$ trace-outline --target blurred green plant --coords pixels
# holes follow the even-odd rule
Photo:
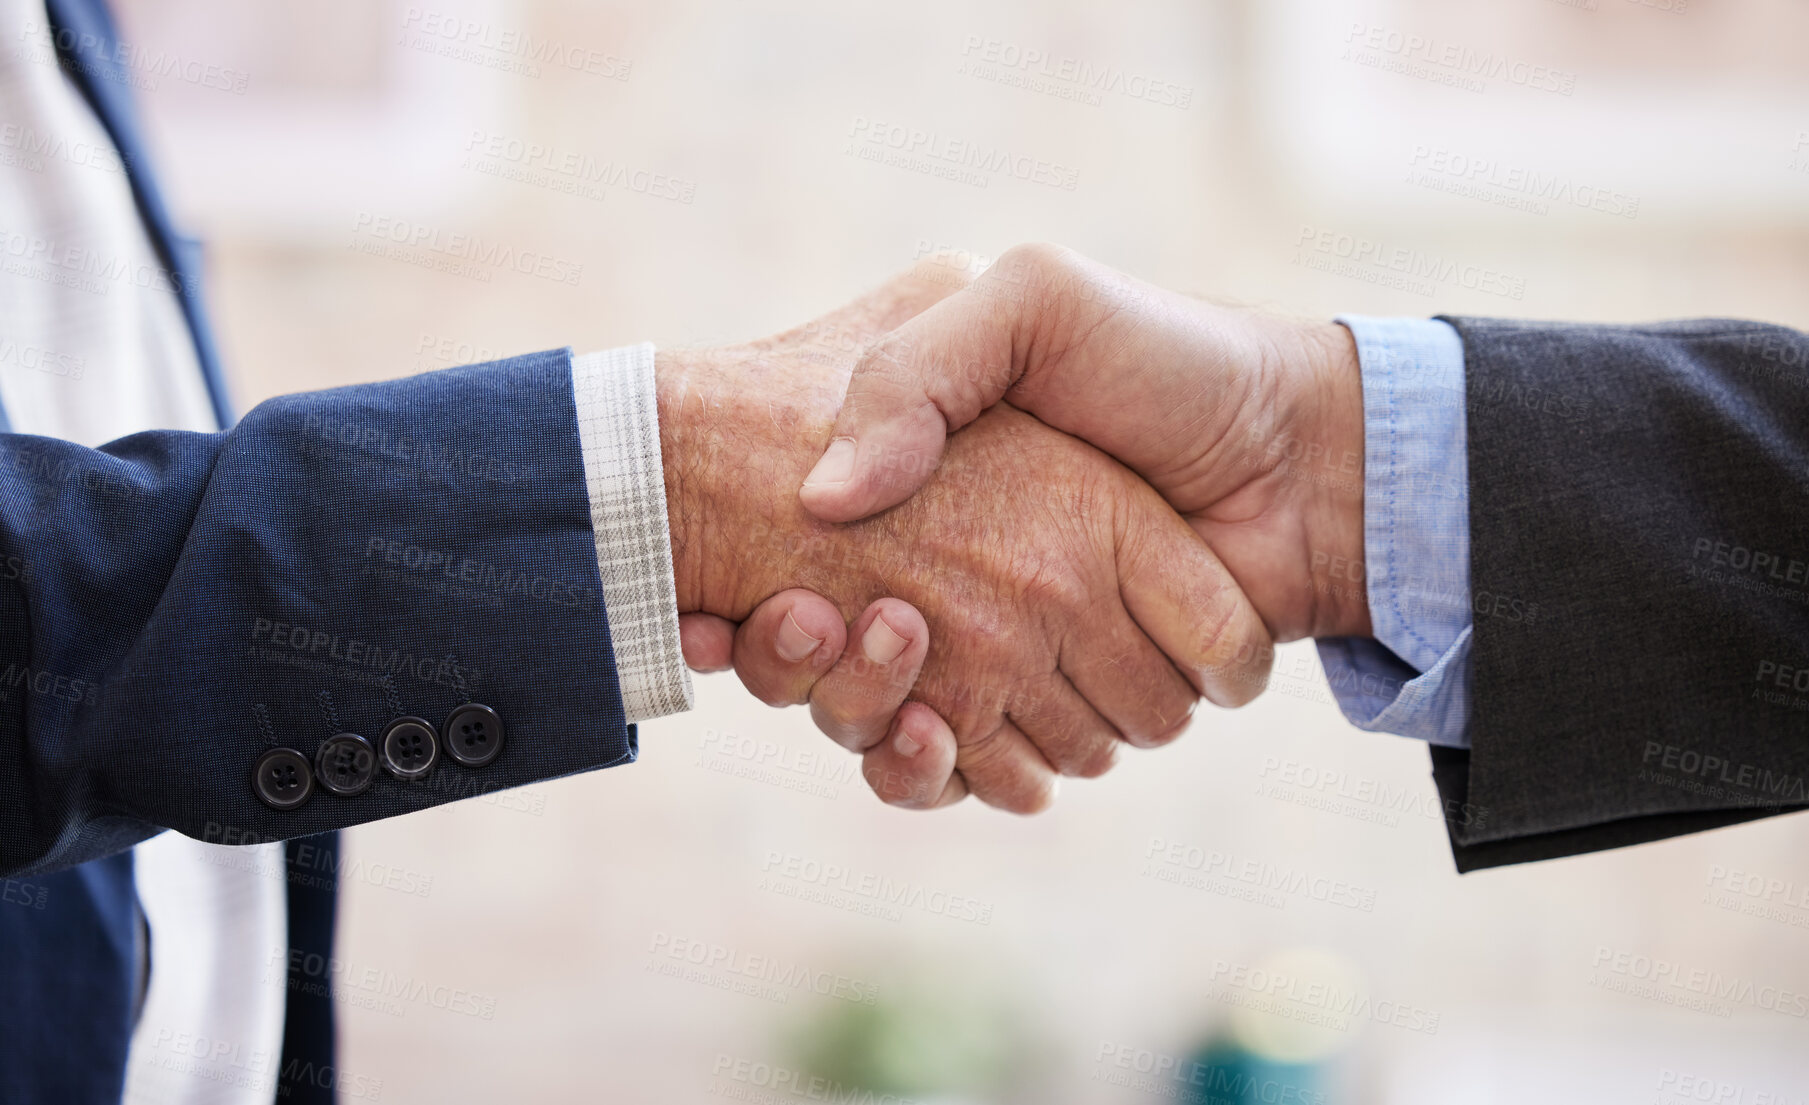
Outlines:
[[[991,1097],[1007,1088],[1028,1062],[1030,1051],[1022,1018],[995,995],[959,985],[920,985],[884,993],[873,1005],[841,1004],[825,1008],[794,1030],[790,1048],[802,1068],[844,1087],[917,1100],[970,1100]]]

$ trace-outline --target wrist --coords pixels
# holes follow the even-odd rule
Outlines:
[[[711,563],[704,526],[705,466],[711,451],[698,417],[703,406],[692,390],[694,377],[703,371],[709,353],[695,350],[657,349],[655,356],[655,381],[658,425],[678,611],[683,614],[707,609],[706,565]]]
[[[1322,442],[1338,477],[1317,482],[1306,499],[1303,527],[1308,546],[1309,573],[1315,599],[1311,637],[1368,636],[1372,633],[1366,582],[1364,504],[1365,478],[1365,414],[1360,360],[1355,340],[1345,325],[1319,322],[1303,330],[1305,400],[1308,440]]]
[[[655,370],[658,417],[678,611],[702,611],[740,622],[765,597],[792,586],[809,586],[819,574],[812,558],[825,560],[842,527],[826,526],[804,511],[795,492],[830,434],[834,408],[822,409],[821,397],[744,348],[656,351]]]

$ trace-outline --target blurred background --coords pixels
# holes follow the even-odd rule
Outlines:
[[[547,347],[714,343],[757,337],[815,316],[938,248],[989,258],[1020,240],[1054,240],[1162,285],[1311,315],[1468,313],[1603,321],[1728,314],[1809,328],[1809,9],[1796,0],[979,0],[604,3],[585,0],[126,0],[126,38],[201,64],[140,89],[170,191],[186,223],[209,241],[213,307],[241,407],[282,392],[369,381]],[[1635,849],[1456,877],[1422,746],[1345,725],[1308,646],[1289,647],[1267,697],[1238,713],[1204,711],[1177,745],[1126,757],[1108,778],[1067,783],[1054,812],[1024,821],[972,804],[928,817],[884,809],[803,712],[764,709],[729,674],[701,678],[696,711],[643,726],[641,763],[352,830],[342,906],[342,1091],[349,1100],[1127,1102],[1789,1102],[1809,1101],[1809,819],[1792,816]],[[447,255],[454,238],[548,257],[557,279]]]

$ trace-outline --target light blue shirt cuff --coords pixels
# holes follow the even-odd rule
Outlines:
[[[1321,639],[1317,644],[1332,691],[1348,720],[1361,729],[1394,733],[1444,745],[1467,747],[1469,653],[1472,633],[1469,569],[1468,489],[1463,346],[1456,329],[1438,320],[1339,317],[1356,339],[1362,379],[1365,423],[1365,580],[1374,637]]]

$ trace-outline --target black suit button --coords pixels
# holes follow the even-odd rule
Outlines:
[[[322,786],[331,793],[342,796],[357,795],[368,789],[374,779],[376,766],[376,755],[370,743],[362,736],[351,733],[340,733],[329,738],[318,748],[315,765],[316,774]]]
[[[413,781],[421,778],[431,771],[437,761],[439,746],[437,734],[430,723],[420,718],[404,716],[393,720],[385,730],[378,743],[382,766],[395,778],[405,781]]]
[[[313,779],[307,759],[299,752],[290,748],[274,748],[263,753],[255,763],[253,777],[254,790],[261,801],[273,809],[286,811],[299,807],[312,795]]]
[[[467,767],[482,767],[492,762],[501,751],[504,741],[504,726],[501,718],[492,708],[478,704],[466,704],[456,708],[449,714],[444,727],[446,750],[455,761]]]

